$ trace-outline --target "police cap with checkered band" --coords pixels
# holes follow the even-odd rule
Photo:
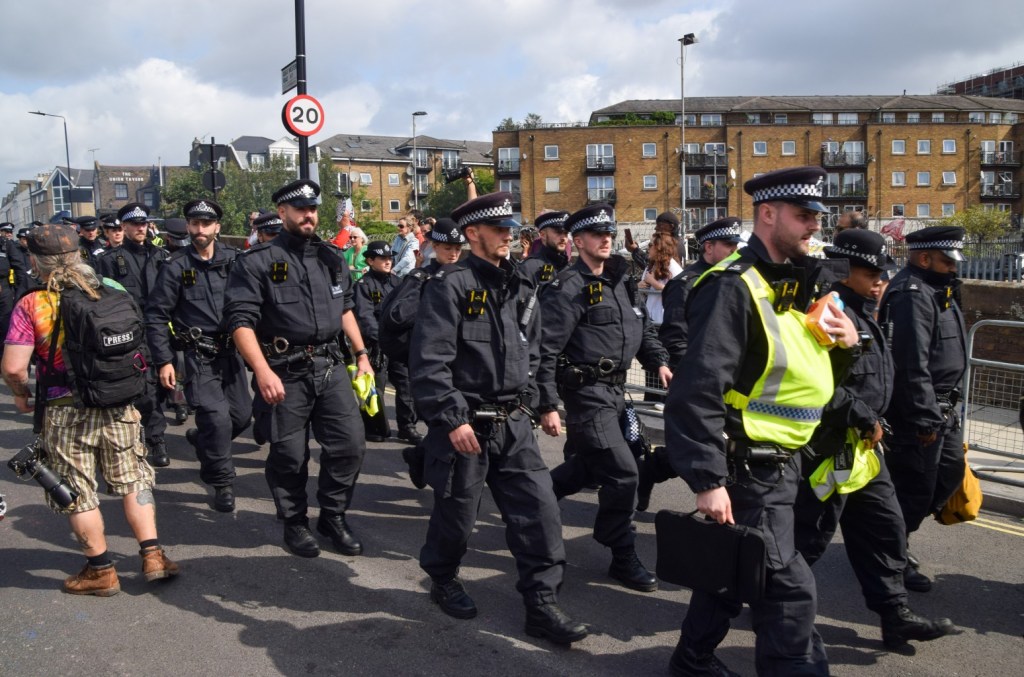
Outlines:
[[[512,218],[514,211],[512,206],[513,196],[510,192],[501,191],[484,195],[468,201],[459,206],[451,212],[451,217],[461,229],[474,224],[485,224],[509,228],[517,228],[520,224]]]
[[[781,201],[823,213],[829,211],[821,202],[827,173],[819,166],[804,166],[769,172],[746,181],[743,186],[746,193],[752,196],[754,205],[766,202]]]
[[[953,226],[932,226],[912,232],[906,235],[907,250],[938,250],[950,258],[960,262],[964,260],[962,253],[964,244],[965,228]]]
[[[217,221],[223,216],[223,210],[219,204],[210,199],[198,199],[187,202],[183,209],[183,214],[185,218],[189,220],[193,219]]]
[[[271,197],[275,205],[288,204],[294,207],[305,207],[318,205],[321,188],[316,182],[308,179],[301,179],[290,183],[276,191]]]
[[[77,224],[79,231],[84,230],[96,230],[98,227],[98,219],[94,216],[81,216],[72,219],[75,224]]]
[[[556,228],[564,230],[566,221],[569,217],[569,213],[565,211],[548,211],[537,216],[535,220],[535,227],[540,231],[546,228]]]
[[[875,270],[891,270],[897,268],[892,259],[888,256],[884,237],[878,233],[864,229],[847,229],[837,234],[832,245],[824,248],[825,255],[829,258],[845,258],[854,266],[858,266]]]
[[[427,236],[429,240],[435,243],[448,244],[465,244],[465,238],[454,220],[447,217],[438,219]]]
[[[705,242],[717,240],[738,244],[742,241],[741,234],[741,220],[735,217],[724,217],[706,225],[695,232],[694,235],[699,246]]]
[[[117,216],[118,220],[123,223],[129,222],[132,223],[146,223],[149,219],[149,209],[140,203],[130,203],[125,205],[118,211]]]
[[[283,222],[275,212],[268,212],[259,216],[252,221],[253,225],[257,230],[269,233],[279,233],[283,226]]]
[[[364,252],[364,258],[368,259],[373,258],[391,258],[393,253],[389,243],[382,241],[372,241],[367,244],[366,250]]]
[[[589,231],[599,233],[610,233],[614,235],[618,232],[614,218],[614,210],[609,204],[597,203],[583,208],[570,215],[565,223],[565,227],[572,236],[583,231]]]

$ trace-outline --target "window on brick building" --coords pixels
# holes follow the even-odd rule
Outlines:
[[[746,113],[746,120],[747,124],[761,124],[761,113]]]
[[[968,122],[973,123],[985,123],[985,112],[968,112]]]
[[[858,124],[858,115],[855,113],[837,113],[837,124],[842,125],[854,125]]]
[[[389,201],[389,212],[399,212],[401,209],[401,205],[400,200],[393,200],[395,199]]]
[[[893,204],[892,207],[891,213],[893,217],[904,217],[904,204]]]
[[[907,123],[920,123],[920,113],[914,112],[908,112],[906,119]]]
[[[114,183],[114,198],[118,200],[128,200],[128,189],[127,184],[123,183]]]
[[[788,124],[788,114],[782,113],[776,113],[774,116],[774,124],[784,125]]]
[[[956,153],[956,139],[944,139],[942,142],[942,153],[947,154],[952,154]]]
[[[400,184],[399,174],[393,173],[388,173],[388,186],[399,186]]]
[[[931,121],[934,123],[943,123],[945,120],[945,116],[944,112],[933,112],[931,115]]]
[[[758,156],[763,156],[767,155],[768,150],[768,146],[767,142],[763,141],[753,141],[753,155]]]
[[[642,157],[649,158],[656,157],[657,153],[657,147],[656,143],[642,143]]]
[[[783,156],[791,156],[796,155],[796,141],[781,141],[781,151]]]
[[[702,114],[700,117],[700,122],[701,126],[721,126],[722,122],[722,114]]]
[[[931,215],[930,210],[930,204],[921,203],[917,204],[916,215],[919,218],[930,218]]]
[[[373,181],[372,174],[368,172],[360,173],[360,182],[365,185],[372,185]]]
[[[931,144],[930,140],[917,140],[917,154],[931,154]]]
[[[657,189],[657,175],[643,175],[643,190],[653,190]]]
[[[894,139],[891,143],[891,151],[893,155],[901,155],[905,154],[906,146],[906,141],[902,139]]]
[[[658,213],[658,210],[655,208],[644,208],[644,221],[655,221]]]
[[[368,200],[362,200],[360,206],[360,210],[363,212],[368,212],[372,210],[372,201]]]
[[[930,186],[930,171],[918,171],[917,174],[917,186]]]
[[[956,185],[957,181],[955,171],[943,171],[942,174],[942,181],[943,185]]]
[[[955,214],[955,203],[942,203],[942,217],[949,217]]]
[[[559,145],[544,145],[544,160],[559,160]]]
[[[545,192],[550,193],[555,193],[560,192],[560,177],[549,177],[545,179]]]
[[[812,113],[812,123],[820,125],[829,125],[833,124],[833,113]]]
[[[906,185],[905,180],[905,172],[901,171],[893,171],[892,174],[892,186],[897,187],[901,187]]]
[[[896,123],[896,116],[895,112],[882,112],[881,115],[881,123]]]

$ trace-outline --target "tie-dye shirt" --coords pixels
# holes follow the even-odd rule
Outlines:
[[[44,290],[40,290],[28,294],[21,298],[15,306],[11,315],[9,330],[5,342],[7,344],[33,346],[37,358],[36,367],[39,377],[48,376],[49,360],[54,323],[57,316],[57,307],[58,295]],[[61,349],[58,344],[53,361],[53,374],[61,376],[67,373]],[[69,395],[71,390],[65,386],[48,387],[46,398],[49,400]],[[111,287],[124,290],[116,281],[104,278],[103,283]]]

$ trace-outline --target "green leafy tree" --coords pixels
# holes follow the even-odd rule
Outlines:
[[[208,197],[208,192],[203,186],[201,172],[189,169],[188,170],[176,172],[168,176],[167,182],[160,191],[160,214],[165,218],[181,216],[184,205],[188,202],[199,197]]]
[[[496,129],[496,131],[513,131],[519,129],[519,125],[510,117],[505,117],[499,124]]]
[[[543,123],[542,118],[539,114],[533,113],[528,113],[524,119],[521,125],[522,128],[535,128],[539,126]]]
[[[982,242],[998,238],[1007,234],[1009,230],[1010,220],[1010,212],[986,209],[981,205],[976,205],[937,221],[941,225],[964,227],[968,239],[978,242]]]
[[[439,183],[432,186],[426,200],[419,203],[425,215],[440,218],[449,216],[451,211],[468,199],[466,182],[460,180],[449,184]],[[493,192],[495,180],[493,172],[482,169],[474,169],[474,179],[476,183],[478,195]]]

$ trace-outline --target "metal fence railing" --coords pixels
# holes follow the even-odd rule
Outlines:
[[[984,320],[975,324],[968,333],[967,348],[968,364],[965,378],[966,388],[963,407],[965,425],[964,438],[968,446],[968,460],[972,462],[971,451],[990,457],[977,464],[970,463],[977,477],[991,481],[1024,488],[1024,480],[1011,478],[1006,475],[1024,473],[1024,363],[1003,362],[978,358],[975,354],[976,339],[979,333],[1002,327],[1024,334],[1024,321]],[[1008,458],[1010,463],[996,464],[991,461]]]
[[[1020,282],[1024,281],[1024,237],[1016,235],[983,242],[969,242],[965,244],[963,254],[966,260],[958,263],[958,278],[967,279]],[[899,267],[903,267],[907,260],[907,251],[905,243],[889,243],[889,253]]]

